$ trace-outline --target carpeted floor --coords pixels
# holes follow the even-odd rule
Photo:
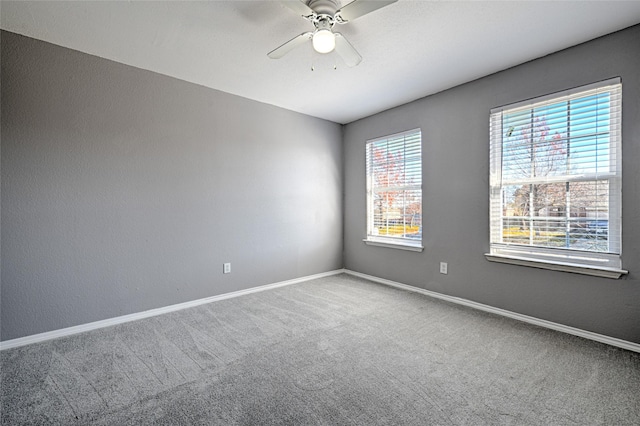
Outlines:
[[[320,425],[477,425],[488,424],[541,425],[640,425],[640,354],[537,327],[345,275],[339,275],[217,302],[127,324],[1,352],[1,424],[190,425],[267,425],[271,424]]]

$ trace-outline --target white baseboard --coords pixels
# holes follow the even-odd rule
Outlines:
[[[535,325],[562,332],[628,350],[640,353],[640,344],[635,343],[620,339],[587,331],[557,323],[502,309],[469,300],[447,295],[416,287],[381,278],[345,269],[344,273],[386,285],[422,294],[435,298],[510,318]]]
[[[640,344],[635,343],[612,337],[591,332],[541,319],[498,308],[464,299],[439,293],[377,277],[345,269],[341,269],[327,272],[238,291],[172,305],[85,324],[0,342],[0,350],[4,350],[98,329],[176,311],[209,303],[312,280],[344,273],[382,284],[418,293],[439,299],[532,324],[554,330],[577,336],[624,349],[640,353]]]
[[[180,310],[222,300],[241,296],[316,279],[344,273],[346,270],[340,269],[332,271],[256,287],[209,297],[149,310],[79,325],[9,340],[0,342],[0,350],[4,350],[76,334],[146,318]]]

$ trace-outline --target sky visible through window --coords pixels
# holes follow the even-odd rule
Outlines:
[[[610,110],[609,93],[602,93],[568,101],[554,103],[535,108],[528,108],[503,115],[503,182],[516,181],[528,178],[550,177],[573,174],[596,174],[609,172],[609,152]]]
[[[609,184],[606,178],[611,172],[610,122],[611,110],[610,93],[592,93],[575,99],[558,100],[505,112],[502,118],[502,189],[503,211],[503,242],[544,247],[565,248],[604,252],[608,251],[608,220]]]

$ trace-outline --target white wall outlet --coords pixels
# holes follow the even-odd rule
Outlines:
[[[231,273],[231,263],[224,263],[223,266],[223,272],[224,274],[228,274]]]
[[[448,274],[448,264],[445,262],[440,262],[440,273],[443,274]]]

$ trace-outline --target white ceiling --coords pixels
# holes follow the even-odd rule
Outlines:
[[[349,122],[635,24],[640,23],[640,1],[422,1],[402,0],[337,28],[365,58],[356,68],[347,68],[335,54],[321,55],[313,52],[310,43],[278,60],[268,59],[267,53],[296,35],[312,29],[312,25],[278,1],[1,1],[0,12],[2,29],[255,100],[340,123]]]

